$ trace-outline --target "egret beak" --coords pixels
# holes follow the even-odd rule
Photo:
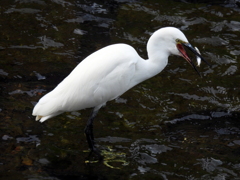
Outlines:
[[[201,55],[201,53],[200,55],[198,51],[197,53],[197,50],[189,43],[181,43],[196,55],[196,56],[200,57],[202,61],[206,63],[210,68],[212,67],[211,64],[206,61]]]
[[[182,55],[185,60],[192,66],[197,73],[201,76],[194,63],[193,62],[188,56],[183,46],[184,46],[194,53],[194,54],[200,58],[201,58],[201,60],[211,67],[211,65],[202,57],[190,43],[184,42],[178,42],[176,45],[179,51]]]

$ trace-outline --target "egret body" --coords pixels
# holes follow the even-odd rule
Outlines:
[[[67,111],[75,111],[87,108],[93,108],[93,112],[88,120],[85,131],[90,149],[95,153],[100,154],[94,145],[94,139],[92,131],[93,120],[95,117],[99,109],[108,101],[115,99],[137,84],[154,76],[161,72],[165,68],[168,63],[168,57],[171,55],[181,56],[189,62],[194,69],[198,72],[194,64],[184,50],[184,46],[188,48],[204,61],[207,63],[202,57],[189,43],[186,37],[179,29],[172,27],[165,27],[167,28],[162,28],[153,33],[148,41],[147,46],[148,59],[146,61],[140,57],[134,48],[126,44],[116,44],[105,47],[91,54],[80,63],[76,67],[56,88],[41,98],[34,108],[32,114],[41,122]]]

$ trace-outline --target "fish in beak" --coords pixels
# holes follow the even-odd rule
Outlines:
[[[201,63],[201,58],[197,56],[196,55],[197,65],[199,68]],[[195,47],[196,50],[201,56],[200,52],[197,47]]]
[[[194,63],[193,62],[188,56],[184,48],[185,47],[189,49],[191,51],[197,56],[198,62],[199,62],[199,58],[204,62],[211,67],[211,65],[203,58],[199,52],[199,51],[196,47],[196,50],[190,43],[182,41],[178,39],[176,41],[177,50],[178,49],[182,56],[194,69],[197,73],[201,76]],[[200,64],[200,63],[197,63],[199,64]]]

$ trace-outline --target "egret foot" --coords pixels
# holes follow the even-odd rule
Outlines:
[[[104,158],[105,157],[101,155],[101,151],[97,148],[95,146],[92,150],[91,148],[88,158],[89,160],[91,156],[92,158],[92,154],[95,154],[97,157],[99,162],[102,162]]]

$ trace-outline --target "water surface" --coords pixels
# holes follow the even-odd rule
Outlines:
[[[240,128],[239,115],[240,106],[239,93],[239,66],[240,42],[239,38],[240,22],[240,15],[239,8],[230,4],[216,4],[212,5],[171,1],[111,1],[103,3],[92,1],[53,0],[48,2],[43,0],[1,1],[0,36],[0,118],[1,138],[0,175],[4,180],[17,179],[41,180],[46,179],[162,179],[239,179]],[[63,114],[43,123],[35,122],[31,114],[34,105],[42,96],[54,88],[83,59],[93,52],[107,45],[115,43],[126,43],[132,45],[142,57],[147,58],[146,43],[151,34],[156,30],[166,26],[174,26],[181,29],[193,45],[198,47],[202,54],[212,65],[211,69],[203,62],[199,70],[202,74],[202,78],[180,57],[170,56],[168,66],[157,76],[135,87],[116,100],[108,103],[106,107],[101,109],[94,124],[94,132],[98,146],[104,154],[106,160],[101,163],[85,163],[88,156],[88,148],[83,131],[86,121],[92,110],[85,110]]]

